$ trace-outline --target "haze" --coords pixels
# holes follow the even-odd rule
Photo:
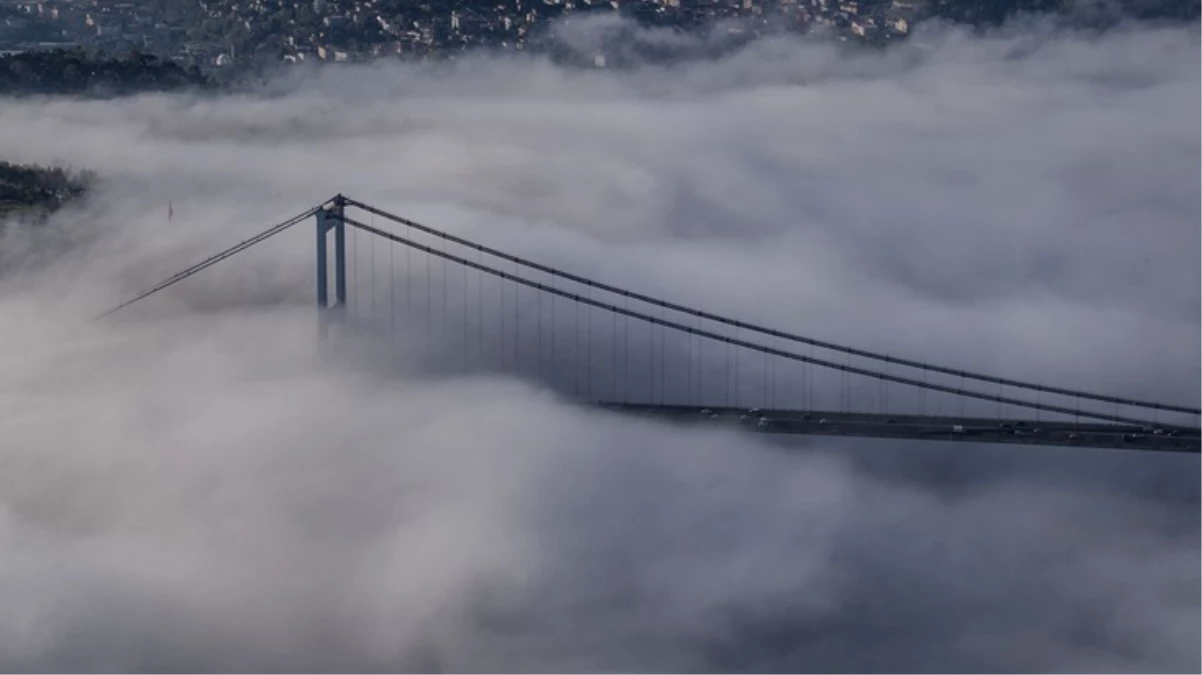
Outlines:
[[[760,436],[675,428],[577,410],[534,383],[494,376],[444,378],[319,357],[313,338],[311,229],[302,226],[173,290],[127,319],[84,325],[86,319],[192,262],[340,192],[527,257],[709,310],[863,348],[1106,393],[1198,405],[1200,368],[1199,41],[1196,29],[1131,25],[1097,35],[1026,25],[979,36],[935,27],[884,53],[853,55],[825,43],[770,39],[723,59],[618,72],[565,70],[538,60],[479,56],[449,66],[364,66],[282,77],[251,93],[212,98],[153,96],[108,100],[6,100],[0,103],[0,157],[19,162],[68,162],[102,174],[98,195],[39,229],[8,228],[0,247],[0,669],[8,671],[1197,671],[1199,660],[1199,459],[1102,451],[812,440],[797,448]],[[614,26],[603,21],[568,36],[583,47]]]

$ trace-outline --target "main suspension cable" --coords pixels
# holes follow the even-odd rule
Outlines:
[[[286,230],[321,210],[321,206],[313,208],[275,225],[240,243],[224,250],[169,277],[153,287],[110,309],[92,318],[89,323],[102,319],[161,291],[207,268],[233,256]]]
[[[1202,416],[1202,409],[1105,395],[993,376],[859,349],[747,323],[627,290],[583,277],[509,254],[435,229],[346,197],[346,204],[425,233],[525,267],[630,299],[756,333],[872,360],[983,382],[1027,390],[1146,409],[1170,411]]]

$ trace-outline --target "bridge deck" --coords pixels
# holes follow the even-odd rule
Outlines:
[[[1178,426],[1143,427],[1109,424],[1035,420],[857,413],[821,411],[754,409],[727,407],[701,407],[604,402],[595,402],[599,407],[629,414],[643,415],[690,423],[733,426],[763,433],[861,437],[1087,447],[1195,453],[1202,451],[1202,441],[1198,429]]]

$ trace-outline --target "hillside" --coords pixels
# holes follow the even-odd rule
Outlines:
[[[95,177],[91,172],[77,172],[57,167],[49,167],[21,165],[0,161],[0,215],[15,211],[54,211],[71,201],[85,196]]]
[[[153,55],[134,52],[124,58],[109,58],[78,50],[49,50],[24,52],[0,56],[0,95],[74,94],[79,95],[117,95],[156,91],[175,91],[191,88],[210,88],[214,82],[195,68],[184,68],[170,60],[162,60]]]

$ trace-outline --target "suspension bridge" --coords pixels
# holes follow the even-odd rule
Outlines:
[[[844,436],[1087,447],[1196,453],[1200,452],[1199,409],[1040,384],[869,351],[737,320],[545,265],[447,233],[340,195],[179,272],[96,318],[111,316],[308,220],[315,221],[315,292],[318,332],[325,342],[351,336],[366,340],[390,358],[420,363],[424,369],[446,373],[501,373],[534,381],[572,401],[621,414],[656,417],[675,423],[726,426],[757,433]]]

